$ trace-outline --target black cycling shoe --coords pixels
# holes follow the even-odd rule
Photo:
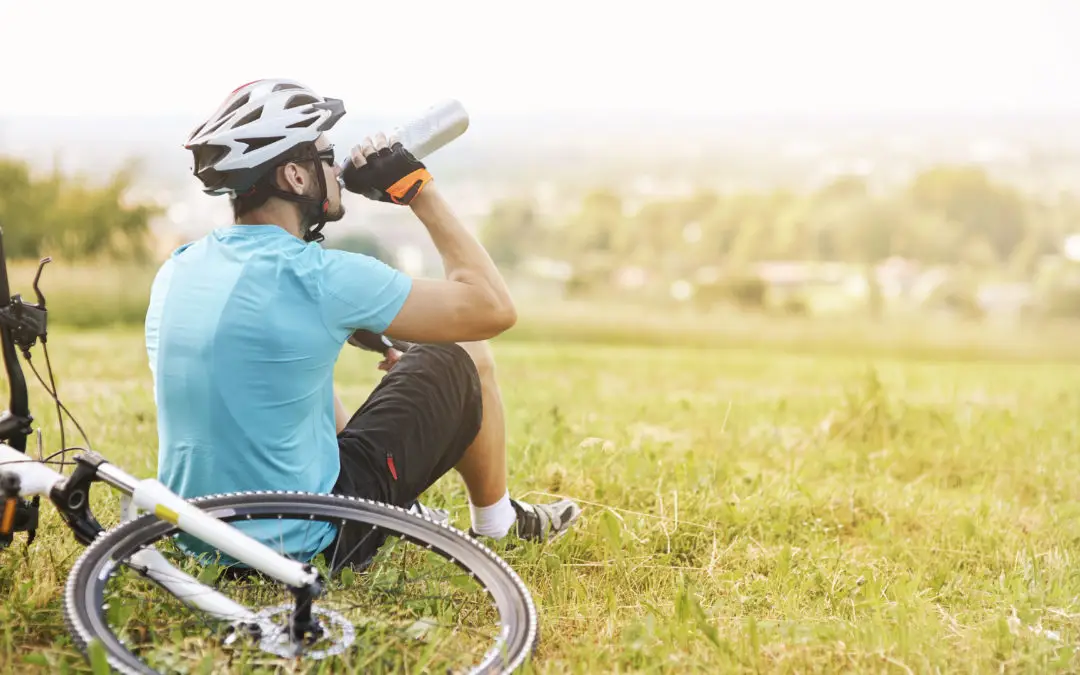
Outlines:
[[[509,533],[522,540],[546,542],[553,541],[566,533],[583,512],[573,500],[565,499],[549,504],[534,504],[512,499],[510,502],[516,513],[516,520]],[[471,527],[467,533],[475,539],[485,535],[478,535]]]

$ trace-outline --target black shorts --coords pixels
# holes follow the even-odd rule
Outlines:
[[[332,493],[371,499],[400,506],[408,506],[423,492],[457,464],[478,433],[482,419],[482,396],[478,372],[469,354],[457,344],[418,344],[411,345],[398,362],[384,377],[339,435],[340,473]],[[348,551],[351,563],[360,563],[371,555],[381,542],[381,538],[368,536],[367,528],[347,528],[326,550],[339,551],[338,558]]]

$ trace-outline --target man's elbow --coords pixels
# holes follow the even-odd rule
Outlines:
[[[478,339],[487,339],[495,337],[513,327],[517,320],[517,311],[512,301],[490,299],[484,308],[473,316],[484,317],[478,323],[482,325],[481,331],[483,335]]]
[[[512,302],[508,301],[505,305],[498,310],[496,323],[500,333],[504,332],[512,328],[517,323],[517,313],[516,308]]]

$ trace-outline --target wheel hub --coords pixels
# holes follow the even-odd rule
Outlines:
[[[291,603],[261,609],[255,616],[261,630],[260,649],[268,653],[287,658],[302,654],[307,658],[318,660],[343,653],[355,640],[355,627],[341,613],[315,606],[311,607],[312,615],[320,620],[321,634],[315,638],[310,646],[291,639],[289,620],[296,607]]]

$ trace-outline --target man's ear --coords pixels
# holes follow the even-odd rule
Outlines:
[[[279,178],[284,190],[300,195],[304,194],[308,178],[305,173],[298,164],[289,162],[279,168]]]

